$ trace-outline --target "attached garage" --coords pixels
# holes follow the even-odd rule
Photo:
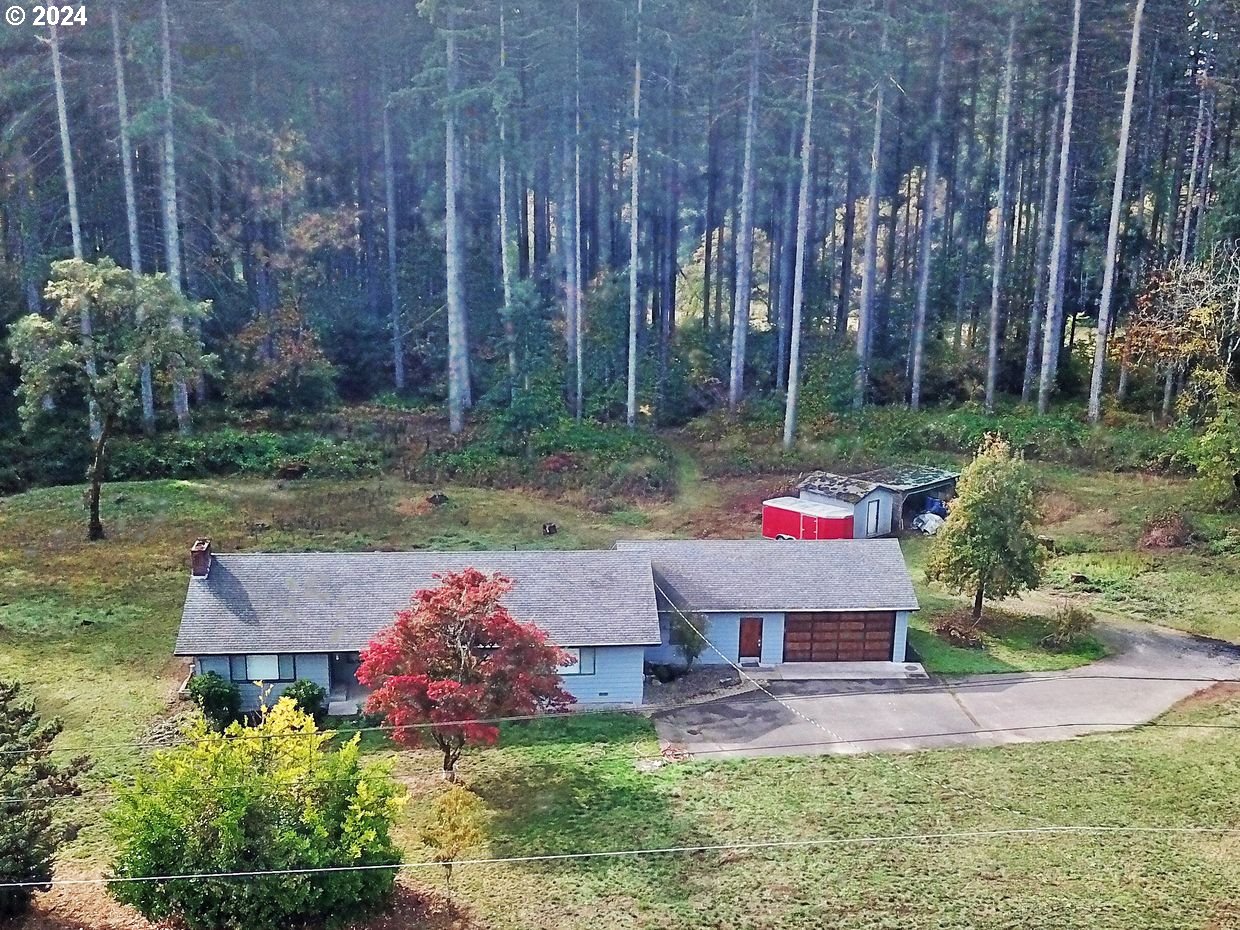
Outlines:
[[[909,617],[919,606],[898,541],[885,539],[843,539],[819,546],[769,540],[635,540],[616,543],[620,550],[642,550],[650,555],[664,642],[646,651],[650,664],[682,663],[681,643],[673,636],[677,614],[694,614],[705,621],[703,633],[708,645],[697,658],[698,663],[768,668],[790,663],[904,663]]]
[[[800,612],[785,614],[783,662],[888,661],[892,659],[896,628],[896,614],[892,612]]]

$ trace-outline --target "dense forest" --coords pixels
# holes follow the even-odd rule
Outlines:
[[[48,314],[52,262],[109,258],[139,274],[163,273],[188,300],[208,303],[190,322],[212,364],[188,380],[143,369],[142,400],[121,430],[188,433],[210,409],[304,411],[349,401],[447,408],[452,434],[496,409],[620,424],[680,425],[711,410],[763,408],[794,444],[800,403],[846,411],[871,405],[1077,405],[1090,420],[1121,406],[1166,418],[1201,370],[1232,376],[1240,313],[1240,159],[1235,158],[1240,9],[1232,0],[1044,0],[1020,2],[845,0],[678,0],[426,0],[367,5],[316,0],[118,0],[89,4],[87,25],[5,27],[0,40],[0,338],[21,315]],[[18,369],[0,348],[0,433],[16,433]],[[84,399],[45,397],[50,406],[87,429]]]

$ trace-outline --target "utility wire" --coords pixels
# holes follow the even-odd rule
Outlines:
[[[386,724],[358,727],[346,727],[332,731],[339,737],[357,733],[390,733],[402,731],[482,724],[494,724],[636,712],[625,708],[609,707],[578,707],[573,709],[545,711],[533,714],[486,717],[396,725]],[[983,680],[951,682],[952,691],[981,690],[999,685],[1028,684],[1061,681],[1109,680],[1212,684],[1240,683],[1240,678],[1139,675],[1077,674],[1047,674],[1031,673],[1029,677],[1014,675],[996,675]],[[943,685],[933,681],[912,681],[900,687],[888,687],[859,691],[846,688],[802,694],[775,695],[742,669],[741,676],[757,686],[756,690],[784,705],[800,701],[864,696],[930,693],[943,693]],[[57,752],[76,753],[134,749],[166,749],[178,744],[164,741],[135,741],[79,747],[59,745],[37,749],[0,749],[0,757],[16,755],[44,755]],[[699,707],[725,697],[732,699],[748,697],[749,691],[737,694],[658,705],[647,705],[635,711],[642,716],[652,716],[670,711]],[[211,735],[226,740],[282,739],[320,736],[327,731],[278,734],[250,733]],[[1189,726],[1185,724],[1132,724],[1082,723],[1062,726]],[[1017,727],[1008,729],[1034,729],[1038,727]],[[731,667],[738,667],[725,657]],[[712,644],[711,651],[720,652]]]
[[[688,845],[482,858],[322,867],[218,872],[203,872],[145,876],[123,876],[111,878],[84,878],[0,883],[0,890],[27,888],[45,889],[58,887],[256,878],[278,875],[303,875],[348,872],[400,871],[428,868],[539,863],[609,858],[632,858],[645,856],[752,850],[771,850],[939,841],[996,839],[1006,837],[1140,835],[1161,836],[1199,835],[1239,835],[1240,827],[1134,825],[1102,826],[1068,825],[964,831],[870,835],[855,837],[822,837],[788,840],[761,840],[702,845]]]
[[[689,618],[675,603],[655,580],[654,585],[657,592],[703,641],[709,647],[766,695],[797,717],[825,733],[832,742],[843,741],[840,736],[818,720],[803,713],[749,674],[739,663],[732,660],[716,646],[691,622]],[[922,780],[928,785],[939,790],[947,790],[969,798],[983,805],[988,805],[986,800],[963,788],[947,782],[936,783],[933,779],[926,777]],[[1031,817],[1035,815],[1001,804],[989,804],[993,809],[1003,810],[1009,813],[1024,817]],[[918,774],[914,768],[908,768],[909,773]]]
[[[1067,729],[1079,727],[1131,731],[1149,728],[1222,730],[1240,730],[1240,724],[1184,724],[1151,722],[1143,724],[1093,721],[929,732],[885,736],[826,739],[762,745],[753,748],[764,750],[804,749],[835,745],[865,744],[934,738],[947,738],[1015,732]],[[72,794],[0,798],[0,805],[40,804],[95,800],[115,800],[117,791],[92,791]],[[362,780],[363,774],[324,779],[297,779],[284,782],[282,787],[330,784]],[[687,750],[685,763],[702,756],[724,754],[738,751],[734,746]],[[661,761],[677,761],[675,751],[656,754],[635,755],[625,760],[634,763]],[[248,783],[224,786],[185,786],[180,790],[201,793],[249,787]],[[570,764],[577,766],[613,760],[574,758]],[[541,760],[539,766],[556,767],[569,764],[565,761]],[[117,783],[115,787],[121,790],[133,789],[135,783]]]

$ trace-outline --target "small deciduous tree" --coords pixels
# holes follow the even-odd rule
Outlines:
[[[0,884],[50,883],[56,854],[61,842],[76,832],[76,824],[59,816],[67,806],[56,803],[59,798],[78,794],[77,777],[86,767],[86,759],[80,758],[63,765],[57,764],[47,751],[61,730],[59,721],[42,722],[31,703],[23,699],[19,683],[0,681]],[[22,887],[0,887],[0,918],[17,916],[25,911],[38,884]]]
[[[275,930],[323,919],[344,922],[372,913],[389,898],[401,856],[389,833],[402,801],[397,786],[383,767],[361,765],[359,736],[333,750],[330,732],[322,730],[288,698],[282,698],[251,728],[235,723],[222,733],[213,732],[200,720],[188,728],[185,744],[155,754],[151,767],[119,792],[117,804],[109,811],[117,850],[112,867],[113,877],[145,879],[109,885],[112,895],[154,921],[170,921],[192,930]],[[242,881],[234,879],[145,880],[155,876],[231,872],[265,872]]]
[[[1227,386],[1225,378],[1215,373],[1198,373],[1195,383],[1197,390],[1210,392],[1210,411],[1203,430],[1186,449],[1185,456],[1193,465],[1209,498],[1218,505],[1231,505],[1240,499],[1240,395]]]
[[[32,313],[15,323],[10,340],[13,357],[20,365],[23,421],[27,429],[32,428],[43,409],[43,400],[62,390],[79,392],[97,414],[100,428],[93,442],[93,456],[86,475],[90,483],[88,539],[105,538],[99,508],[109,442],[128,412],[138,404],[143,366],[167,373],[173,382],[183,384],[205,364],[197,342],[179,323],[198,320],[206,314],[208,304],[188,301],[174,288],[166,275],[136,275],[105,257],[94,264],[77,259],[55,262],[45,294],[54,311],[50,319]],[[89,310],[93,322],[89,332],[82,332],[81,321]]]
[[[484,805],[479,797],[464,787],[453,785],[433,801],[420,831],[422,842],[431,849],[434,860],[441,863],[445,870],[445,880],[450,887],[453,864],[464,852],[481,844],[484,839],[482,824]]]
[[[1007,440],[988,434],[973,461],[964,469],[958,484],[958,496],[950,503],[948,519],[935,538],[926,570],[927,579],[940,582],[956,593],[973,595],[973,623],[981,621],[983,602],[987,597],[1003,599],[1040,583],[1045,554],[1032,528],[1035,513],[1034,495],[1023,460],[1013,455]]]
[[[670,629],[673,641],[678,644],[684,657],[686,668],[690,670],[709,644],[704,634],[706,620],[704,616],[699,614],[684,614],[676,611],[670,618]]]
[[[570,655],[550,642],[535,624],[516,620],[499,601],[513,587],[511,579],[469,568],[436,576],[439,585],[413,593],[411,607],[397,612],[393,625],[380,633],[362,653],[358,681],[375,689],[367,702],[367,711],[384,715],[397,743],[414,749],[431,743],[442,751],[444,777],[454,781],[455,765],[467,743],[494,744],[500,731],[491,719],[562,708],[575,700],[562,686],[559,670],[573,661]]]

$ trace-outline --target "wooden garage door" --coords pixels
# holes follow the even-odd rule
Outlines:
[[[784,662],[890,661],[893,648],[895,621],[895,613],[859,612],[825,612],[821,613],[790,613],[786,615],[784,638]]]

